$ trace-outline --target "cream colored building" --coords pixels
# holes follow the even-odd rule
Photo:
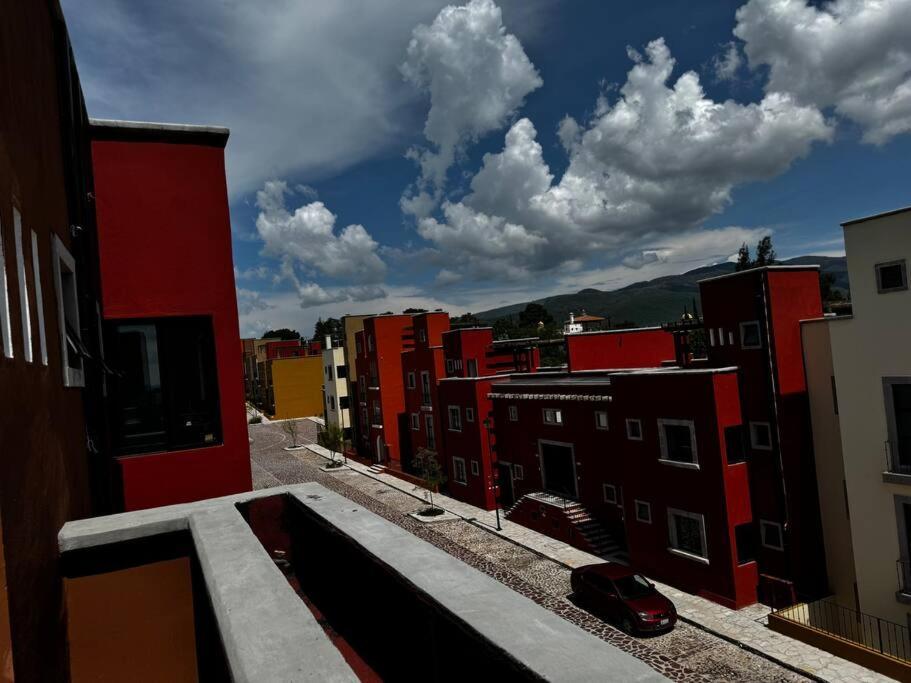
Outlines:
[[[332,347],[332,338],[327,336],[322,354],[323,370],[324,418],[327,424],[339,425],[343,430],[346,440],[351,438],[351,412],[349,408],[348,366],[346,362],[346,355],[344,346]]]
[[[831,588],[842,605],[907,627],[911,613],[911,468],[911,291],[908,287],[908,269],[911,262],[911,207],[843,224],[853,311],[851,315],[804,322],[802,329],[824,537]]]

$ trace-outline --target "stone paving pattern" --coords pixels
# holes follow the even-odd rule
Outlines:
[[[515,524],[504,521],[501,536],[493,528],[493,514],[440,495],[434,500],[460,517],[450,521],[426,524],[407,516],[425,506],[422,491],[390,475],[364,474],[367,467],[357,464],[333,473],[319,470],[326,460],[311,450],[286,451],[287,437],[276,423],[249,426],[254,489],[315,480],[446,551],[597,636],[648,663],[653,668],[674,681],[802,681],[808,679],[703,630],[682,622],[668,634],[638,638],[628,635],[572,602],[569,567],[601,560],[576,549]],[[891,680],[760,626],[769,641],[782,638],[796,651],[797,660],[807,659],[807,669],[826,681],[869,681]],[[704,611],[707,619],[724,622],[736,634],[740,629],[738,622],[745,621],[757,628],[756,620],[769,612],[764,608],[736,612],[697,597],[696,609]],[[300,420],[300,443],[315,443],[317,426],[313,421]],[[680,607],[694,597],[662,585],[661,590]]]

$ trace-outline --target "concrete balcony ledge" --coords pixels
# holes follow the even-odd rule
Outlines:
[[[326,533],[342,552],[361,559],[354,568],[340,564],[337,571],[325,565],[341,561],[331,555],[312,557],[313,571],[363,572],[362,563],[377,567],[403,601],[403,612],[418,604],[431,611],[440,625],[454,624],[459,637],[472,638],[497,666],[507,666],[522,680],[585,681],[602,679],[607,671],[616,680],[659,681],[667,680],[641,661],[581,629],[483,573],[359,505],[313,482],[264,490],[194,503],[70,522],[59,533],[59,548],[62,556],[107,546],[109,551],[117,552],[117,544],[179,532],[189,532],[223,648],[228,671],[234,681],[354,681],[357,675],[266,550],[237,506],[261,499],[283,497],[301,516],[303,542]],[[362,591],[386,593],[376,578],[367,586],[317,583],[317,588],[342,604]],[[391,624],[396,614],[378,614],[366,609],[357,617],[372,634],[381,623]],[[446,652],[446,642],[432,649]],[[402,623],[401,628],[415,628],[414,624]],[[427,673],[415,669],[414,678]]]

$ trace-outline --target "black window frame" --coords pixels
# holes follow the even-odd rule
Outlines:
[[[875,264],[875,276],[878,293],[888,293],[908,290],[908,280],[907,265],[905,259],[899,259],[892,261],[879,263]],[[899,269],[900,281],[899,285],[884,287],[882,275],[884,269],[896,267]]]

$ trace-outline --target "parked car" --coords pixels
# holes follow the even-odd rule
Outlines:
[[[574,593],[597,611],[602,613],[628,633],[653,633],[673,629],[677,619],[676,609],[671,601],[657,590],[654,585],[641,575],[626,567],[609,562],[578,567],[571,572],[571,583]]]

